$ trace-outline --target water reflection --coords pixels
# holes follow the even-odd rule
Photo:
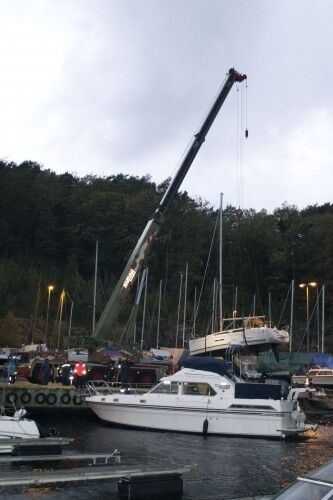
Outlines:
[[[224,499],[239,498],[254,495],[266,495],[275,493],[295,479],[299,475],[303,475],[332,458],[333,444],[333,426],[319,426],[317,434],[308,440],[300,441],[272,441],[268,440],[210,436],[206,438],[200,435],[192,435],[131,430],[112,427],[104,424],[91,415],[86,416],[57,418],[49,424],[56,425],[63,434],[75,437],[75,442],[72,447],[85,452],[111,452],[116,448],[121,452],[123,464],[151,464],[169,467],[196,464],[195,468],[185,476],[184,489],[184,499]],[[35,491],[18,489],[14,492],[5,492],[2,498],[19,499],[31,499],[39,495],[49,500],[61,497],[87,499],[97,495],[99,499],[117,499],[116,483],[109,485],[107,481],[84,485],[67,485],[40,491]]]

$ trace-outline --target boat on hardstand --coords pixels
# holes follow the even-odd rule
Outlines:
[[[233,364],[214,358],[200,358],[185,359],[181,370],[170,376],[162,378],[159,384],[144,394],[134,394],[127,390],[122,393],[111,393],[92,391],[90,396],[86,398],[86,403],[98,417],[107,422],[138,428],[195,433],[283,438],[304,433],[314,427],[305,423],[306,417],[299,407],[297,397],[301,389],[294,389],[283,397],[281,393],[281,386],[261,383],[247,383],[234,373]]]
[[[263,346],[267,349],[268,345],[289,344],[289,333],[285,330],[280,330],[267,323],[264,316],[252,316],[254,317],[236,318],[231,318],[224,320],[226,328],[221,331],[215,332],[202,337],[189,339],[189,347],[190,355],[195,355],[219,351],[223,351],[227,349],[235,343],[244,348],[253,348],[257,349]],[[241,326],[237,325],[241,322]]]

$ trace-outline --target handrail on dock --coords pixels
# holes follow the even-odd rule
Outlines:
[[[0,456],[0,464],[6,463],[27,462],[43,462],[75,460],[80,461],[92,460],[92,464],[96,465],[100,463],[107,465],[111,461],[117,464],[121,464],[121,453],[116,449],[111,453],[65,453],[58,455],[40,455],[18,456]]]

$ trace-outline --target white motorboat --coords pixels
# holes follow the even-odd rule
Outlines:
[[[36,439],[40,438],[40,433],[37,425],[35,421],[27,418],[25,418],[26,413],[25,409],[21,408],[15,412],[13,416],[4,415],[0,415],[0,453],[6,453],[12,447],[9,440],[18,439]],[[6,448],[6,443],[8,444],[9,448]]]
[[[297,400],[297,394],[302,389],[292,390],[284,400],[281,396],[281,386],[245,382],[233,374],[232,364],[214,358],[193,357],[185,361],[181,370],[170,376],[162,378],[159,384],[145,394],[108,393],[96,391],[86,398],[86,403],[102,420],[115,424],[139,428],[196,433],[284,438],[306,432],[313,427],[305,424],[305,414],[300,411]]]
[[[189,340],[189,347],[190,355],[197,355],[209,352],[222,351],[227,349],[231,346],[235,344],[245,348],[248,347],[255,348],[261,345],[280,344],[289,344],[289,333],[285,330],[280,330],[265,323],[265,317],[261,316],[253,317],[224,319],[225,323],[229,321],[229,327],[221,331],[209,334],[203,337],[195,338]],[[241,320],[244,326],[233,328],[233,326]]]
[[[333,387],[333,370],[329,368],[321,368],[313,368],[309,370],[306,374],[302,375],[293,375],[292,380],[293,384],[299,384],[308,386],[310,385],[331,388]]]

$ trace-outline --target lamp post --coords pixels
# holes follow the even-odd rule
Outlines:
[[[309,326],[309,288],[312,287],[314,288],[318,286],[316,282],[310,282],[308,283],[301,283],[298,287],[303,288],[306,290],[306,319],[307,329],[306,327],[307,335],[307,353],[311,352],[310,351],[310,345]]]
[[[49,317],[49,313],[50,299],[51,293],[54,289],[54,286],[52,285],[48,285],[47,290],[48,288],[48,295],[47,308],[46,321],[45,332],[45,336],[44,341],[46,345],[47,339],[48,323]]]

